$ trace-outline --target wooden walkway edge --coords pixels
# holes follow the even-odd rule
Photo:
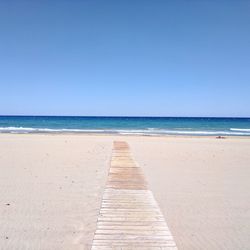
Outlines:
[[[156,201],[152,193],[148,188],[142,170],[136,165],[131,156],[128,144],[124,142],[115,141],[111,160],[111,164],[107,183],[104,192],[99,215],[97,222],[97,226],[91,250],[168,250],[177,250],[176,245],[169,229]]]

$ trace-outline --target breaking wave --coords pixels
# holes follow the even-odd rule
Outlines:
[[[175,130],[159,129],[155,128],[141,129],[80,129],[62,128],[64,129],[56,128],[40,128],[18,127],[0,127],[0,133],[16,133],[20,134],[35,133],[93,133],[110,134],[133,135],[193,135],[202,136],[211,135],[218,136],[216,135],[227,136],[250,136],[250,129],[244,129],[232,128],[229,130],[225,131],[191,130],[180,130],[182,129]]]

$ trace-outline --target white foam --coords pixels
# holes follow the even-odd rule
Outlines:
[[[175,134],[192,135],[250,135],[250,133],[233,132],[227,131],[167,131],[166,133],[171,134]]]
[[[38,128],[20,127],[0,127],[0,132],[13,133],[24,133],[31,132],[29,133],[42,132],[77,132],[83,132],[87,133],[90,132],[97,133],[101,133],[105,131],[103,130],[96,130],[88,129],[90,130],[80,129],[58,129],[42,128]]]
[[[138,133],[139,132],[132,131],[128,131],[118,132],[121,134],[134,134],[153,135],[160,135],[164,134],[169,135],[226,135],[230,136],[231,135],[235,136],[250,135],[250,131],[249,133],[245,132],[239,132],[221,131],[188,131],[182,130],[184,131],[176,130],[162,130],[158,131],[154,130],[153,133],[149,131],[145,130]]]
[[[35,130],[35,128],[31,128],[17,127],[0,127],[0,131],[22,131],[31,130],[29,131]]]
[[[188,135],[211,135],[246,136],[250,136],[250,129],[243,129],[231,128],[230,131],[210,131],[202,130],[198,131],[184,130],[176,130],[152,129],[134,129],[136,130],[130,129],[60,129],[40,128],[18,127],[0,127],[0,133],[106,133],[111,134],[134,135]]]
[[[239,131],[246,132],[250,132],[250,129],[234,128],[230,128],[231,131]]]

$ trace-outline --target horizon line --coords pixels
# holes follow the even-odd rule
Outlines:
[[[250,117],[236,116],[141,116],[131,115],[133,116],[125,115],[84,115],[1,115],[0,113],[0,117],[77,117],[81,118],[79,117],[99,118],[97,117],[104,118],[227,118],[246,119],[250,119]]]

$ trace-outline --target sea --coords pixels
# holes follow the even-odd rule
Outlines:
[[[176,117],[116,117],[72,116],[0,116],[0,133],[92,133],[103,134],[140,135],[181,135],[204,136],[208,135],[219,136],[250,136],[250,118],[228,118]]]

